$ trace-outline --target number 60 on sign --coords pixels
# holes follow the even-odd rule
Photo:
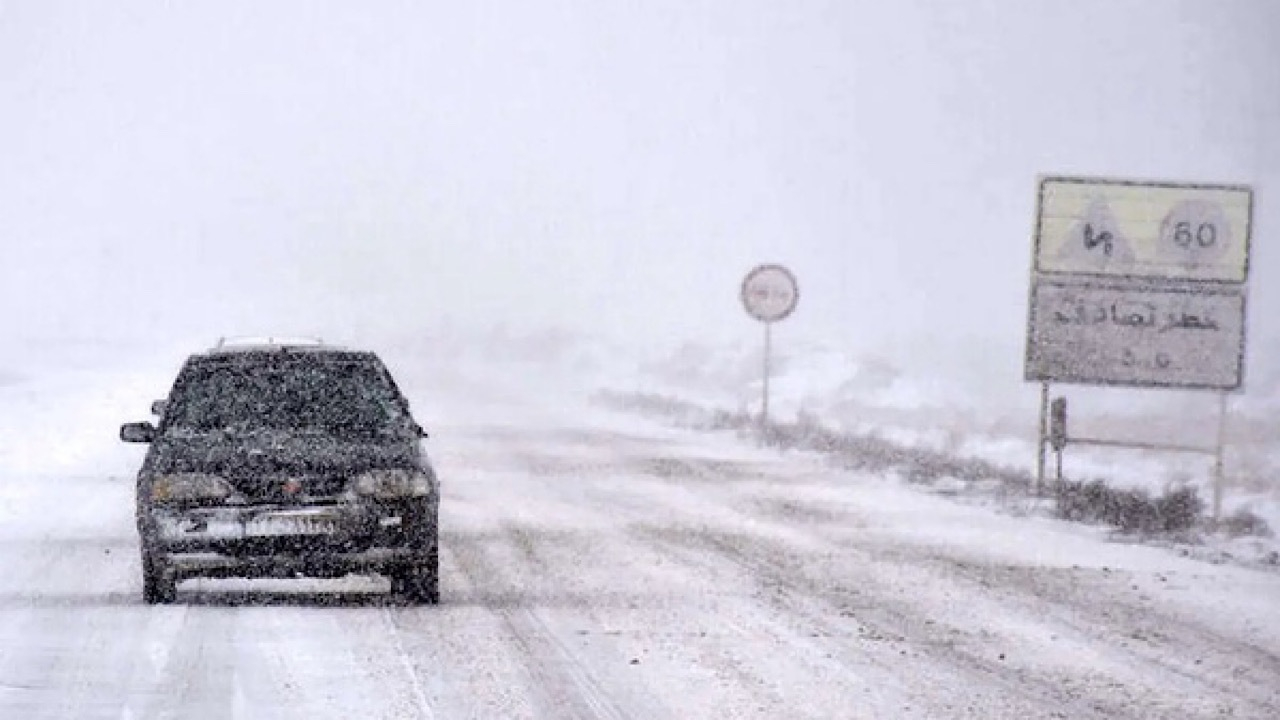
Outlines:
[[[1035,269],[1038,273],[1242,283],[1246,280],[1253,193],[1247,186],[1163,183],[1046,176],[1040,182],[1036,231]]]

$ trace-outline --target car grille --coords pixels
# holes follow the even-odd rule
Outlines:
[[[347,475],[306,473],[281,473],[262,475],[223,476],[252,503],[290,503],[313,502],[331,499],[341,494],[346,488],[348,479]]]

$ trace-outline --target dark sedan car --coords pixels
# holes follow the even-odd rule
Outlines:
[[[438,603],[438,479],[421,446],[426,434],[410,413],[409,404],[378,355],[319,344],[267,343],[223,345],[189,358],[178,373],[157,425],[145,421],[121,426],[122,441],[151,443],[137,480],[137,522],[141,540],[144,597],[148,603],[173,603],[178,581],[196,577],[335,577],[351,574],[380,574],[391,578],[393,591],[413,603]]]

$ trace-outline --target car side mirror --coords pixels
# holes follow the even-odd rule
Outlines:
[[[167,405],[167,400],[162,399],[153,401],[150,408],[152,414],[158,417],[163,416]]]
[[[156,429],[150,422],[135,422],[123,424],[120,429],[120,438],[123,442],[138,443],[150,443],[155,439]]]

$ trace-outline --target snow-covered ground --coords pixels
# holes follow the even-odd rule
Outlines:
[[[664,718],[1118,718],[1273,718],[1280,715],[1280,573],[1207,563],[1156,547],[1115,543],[1099,528],[949,501],[883,477],[833,467],[817,456],[755,448],[730,435],[694,433],[589,404],[588,391],[601,386],[663,389],[642,362],[620,362],[606,345],[549,338],[484,345],[437,337],[387,342],[386,355],[411,395],[443,476],[443,602],[438,608],[400,608],[382,601],[383,580],[185,583],[174,607],[141,604],[131,481],[142,450],[115,441],[119,422],[146,417],[148,402],[166,389],[182,353],[100,349],[92,362],[8,363],[0,404],[0,717],[45,718]]]

